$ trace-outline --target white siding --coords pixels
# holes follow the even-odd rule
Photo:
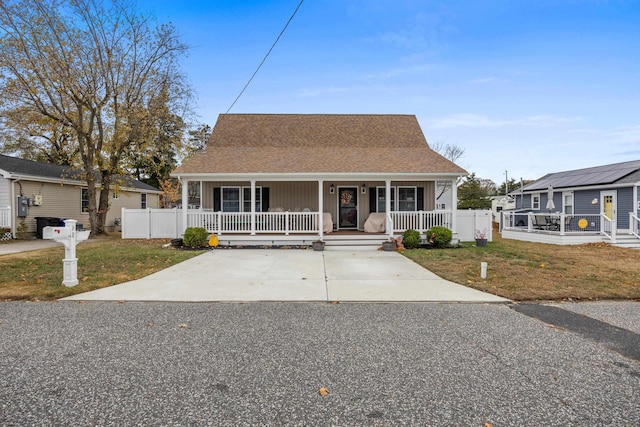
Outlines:
[[[11,205],[10,200],[11,196],[11,192],[10,187],[11,187],[10,180],[6,179],[7,178],[0,177],[0,208],[5,208]]]

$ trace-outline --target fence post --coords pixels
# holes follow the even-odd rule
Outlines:
[[[563,236],[565,235],[565,225],[566,215],[564,212],[560,214],[560,235]]]
[[[617,222],[614,218],[612,221],[611,219],[611,243],[615,244],[616,242],[617,226]]]
[[[121,239],[125,239],[126,237],[126,219],[125,221],[126,215],[126,208],[122,207],[121,210]]]
[[[532,223],[533,219],[533,215],[530,211],[527,215],[528,218],[527,229],[528,232],[532,232],[533,228],[532,226],[534,225]]]

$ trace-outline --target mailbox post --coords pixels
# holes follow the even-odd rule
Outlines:
[[[76,244],[81,241],[88,240],[90,230],[76,231],[77,220],[69,219],[64,221],[66,227],[44,227],[42,231],[43,239],[51,239],[63,244],[65,247],[65,257],[63,260],[63,285],[69,287],[74,286],[78,284],[77,271]]]

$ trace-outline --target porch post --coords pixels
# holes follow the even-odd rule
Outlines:
[[[256,212],[255,208],[256,202],[256,181],[257,180],[253,179],[249,182],[251,182],[251,235],[255,235],[256,233]]]
[[[451,196],[451,209],[452,213],[451,222],[451,229],[453,234],[457,234],[457,179],[452,179],[451,183],[452,187]]]
[[[391,219],[390,221],[391,215],[391,180],[387,179],[385,183],[385,207],[386,217],[387,231],[389,238],[393,238],[393,224]]]
[[[319,227],[319,240],[322,241],[323,239],[323,180],[318,180],[318,195],[319,217],[318,221]]]
[[[182,179],[182,229],[181,231],[183,235],[186,230],[188,226],[188,187],[189,181],[186,179]]]

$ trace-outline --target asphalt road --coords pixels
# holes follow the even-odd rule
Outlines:
[[[640,425],[640,363],[592,339],[523,314],[503,304],[315,304],[288,303],[232,304],[200,303],[13,303],[0,303],[0,426],[48,425],[140,425],[161,426],[327,425],[538,426],[631,426]],[[329,391],[325,397],[318,393],[322,386]]]

